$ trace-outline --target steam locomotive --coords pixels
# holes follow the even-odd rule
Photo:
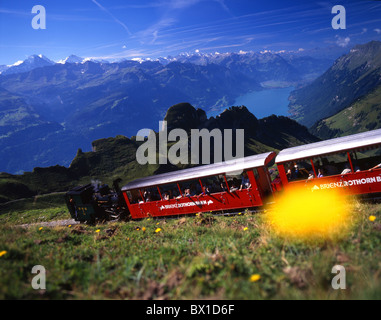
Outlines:
[[[84,222],[95,223],[96,219],[101,220],[114,220],[125,219],[129,217],[129,212],[125,202],[124,202],[119,185],[122,179],[114,180],[112,189],[106,184],[101,184],[100,182],[96,181],[86,185],[76,187],[66,193],[65,198],[66,203],[71,216],[75,220]]]

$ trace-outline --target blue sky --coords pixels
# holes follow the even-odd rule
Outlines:
[[[381,40],[381,1],[352,0],[342,1],[320,1],[278,0],[274,1],[232,0],[103,0],[0,0],[0,64],[11,64],[32,54],[43,54],[53,60],[57,61],[73,54],[83,57],[90,57],[116,60],[126,58],[154,58],[188,52],[226,52],[274,50],[294,50],[333,46],[343,48],[373,40]],[[331,26],[331,21],[334,16],[331,12],[333,5],[342,5],[346,8],[347,30],[334,30]],[[43,5],[46,10],[46,30],[34,30],[30,24],[34,16],[31,12],[33,5]]]

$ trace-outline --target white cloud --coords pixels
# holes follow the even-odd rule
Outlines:
[[[336,44],[341,47],[347,47],[349,44],[351,40],[350,37],[348,37],[342,38],[338,36],[336,37],[337,39]]]
[[[381,29],[377,28],[373,30],[378,34],[381,34]]]
[[[142,44],[145,43],[149,42],[150,44],[154,44],[159,37],[160,32],[166,28],[170,27],[178,21],[172,18],[162,18],[161,20],[146,29],[138,32],[132,37],[138,39]]]
[[[173,0],[169,3],[169,7],[172,9],[184,9],[190,6],[192,6],[200,2],[202,0]]]
[[[129,35],[131,35],[131,33],[127,26],[122,22],[118,19],[109,11],[99,3],[95,0],[92,0],[93,3],[97,5],[100,9],[109,15],[113,20],[124,28]]]

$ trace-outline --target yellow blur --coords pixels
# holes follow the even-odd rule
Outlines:
[[[352,224],[352,220],[350,214],[351,210],[346,198],[338,191],[332,189],[328,190],[316,190],[314,191],[309,188],[303,187],[294,187],[285,191],[276,201],[275,205],[266,216],[271,227],[279,236],[291,239],[312,240],[332,240],[340,238],[346,234]]]

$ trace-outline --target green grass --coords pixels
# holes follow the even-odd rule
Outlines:
[[[8,212],[0,216],[0,252],[7,251],[0,258],[0,299],[229,299],[381,299],[381,275],[379,271],[381,258],[381,204],[357,204],[354,210],[358,218],[355,227],[338,242],[293,242],[277,237],[265,222],[265,213],[256,214],[246,213],[232,217],[205,215],[182,217],[175,219],[148,219],[136,221],[99,224],[95,226],[81,225],[48,228],[35,225],[28,228],[17,227],[20,223],[69,218],[63,207]],[[330,272],[335,264],[343,265],[346,269],[347,290],[333,290],[331,286],[332,277],[336,276]],[[35,275],[30,272],[34,265],[43,265],[46,270],[46,290],[34,290],[30,284]],[[259,281],[251,282],[250,277],[255,274],[261,275]],[[373,222],[368,219],[371,214],[377,217]]]
[[[36,196],[32,198],[21,199],[3,204],[0,204],[0,224],[10,224],[17,225],[31,223],[46,222],[70,218],[64,199],[64,193],[58,193],[46,195]]]
[[[381,86],[378,86],[372,91],[361,98],[354,102],[348,107],[334,115],[326,119],[322,120],[312,129],[312,133],[324,139],[348,135],[380,128],[381,126],[381,118],[380,114],[381,108]]]

